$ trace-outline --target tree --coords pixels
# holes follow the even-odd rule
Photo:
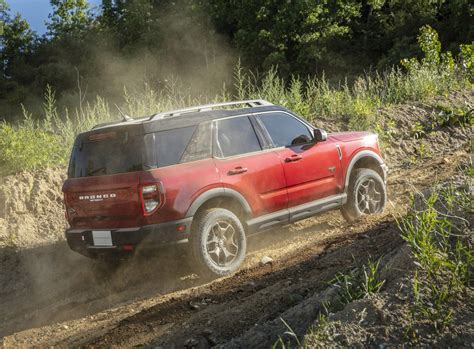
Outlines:
[[[49,15],[50,22],[47,23],[48,33],[49,36],[55,39],[61,39],[70,36],[80,37],[90,29],[93,19],[90,10],[88,0],[51,0],[50,2],[53,8],[53,13]]]
[[[209,0],[211,12],[219,29],[228,34],[242,53],[245,62],[249,65],[267,69],[277,64],[282,72],[305,73],[315,72],[319,61],[326,51],[328,42],[332,39],[345,37],[350,33],[350,23],[354,17],[359,16],[359,6],[356,1],[348,0],[303,0],[299,1],[283,0],[249,0],[226,2],[215,0]]]
[[[0,38],[0,95],[1,99],[7,98],[11,104],[17,104],[24,101],[27,95],[26,89],[23,87],[31,81],[32,74],[32,68],[29,63],[37,41],[37,35],[31,30],[27,21],[18,14],[11,18],[8,12],[9,9],[5,1],[0,0],[0,20],[2,23],[3,32]]]

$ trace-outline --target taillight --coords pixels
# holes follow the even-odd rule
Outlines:
[[[162,188],[161,183],[155,183],[153,184],[144,184],[140,186],[140,194],[142,205],[142,211],[145,216],[149,215],[155,212],[158,208],[162,202]]]

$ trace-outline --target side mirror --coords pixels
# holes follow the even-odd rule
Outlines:
[[[314,142],[316,143],[320,142],[328,140],[327,139],[327,132],[321,129],[316,128],[316,129],[313,130]]]

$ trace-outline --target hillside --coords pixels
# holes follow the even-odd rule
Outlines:
[[[472,170],[471,149],[474,90],[468,89],[423,101],[376,108],[375,117],[384,121],[382,139],[383,151],[390,168],[388,183],[389,203],[383,215],[367,219],[353,226],[347,225],[336,211],[258,236],[250,241],[251,251],[241,271],[232,276],[212,281],[200,279],[187,264],[182,251],[163,251],[158,255],[142,256],[124,265],[115,274],[99,275],[93,262],[71,252],[65,244],[62,232],[66,224],[62,208],[61,183],[65,177],[63,168],[26,172],[2,178],[0,193],[0,255],[2,266],[0,273],[0,328],[1,344],[6,347],[37,346],[97,346],[210,347],[285,347],[287,343],[309,347],[328,346],[381,347],[406,344],[413,345],[468,347],[474,340],[472,277],[473,259],[460,260],[470,276],[465,283],[456,284],[460,291],[442,301],[439,309],[432,305],[427,315],[412,307],[416,300],[423,306],[423,298],[414,294],[413,281],[416,277],[425,288],[430,285],[409,241],[401,237],[400,219],[420,219],[412,213],[431,209],[422,205],[411,211],[411,196],[417,193],[418,206],[427,202],[431,192],[444,193],[436,203],[436,214],[442,214],[446,197],[456,203],[446,214],[458,217],[452,219],[468,256],[472,256],[472,206],[466,205],[464,200],[472,200]],[[313,123],[330,131],[347,129],[348,121],[342,118],[320,116]],[[371,291],[359,294],[346,283],[356,285],[370,266],[374,268]],[[272,264],[260,265],[263,256],[272,257]],[[341,297],[341,290],[349,292],[350,297]],[[441,321],[447,310],[450,316]]]

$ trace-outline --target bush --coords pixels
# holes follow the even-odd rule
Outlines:
[[[65,151],[61,137],[52,133],[36,127],[16,127],[3,123],[0,126],[0,174],[4,174],[26,170],[32,170],[53,165],[57,166],[61,166],[65,164]]]

